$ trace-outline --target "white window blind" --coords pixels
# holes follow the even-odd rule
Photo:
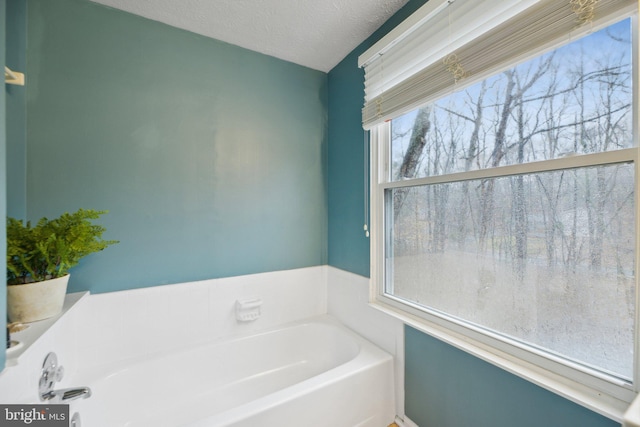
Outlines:
[[[369,129],[378,124],[401,115],[448,93],[474,83],[515,63],[524,60],[611,23],[612,18],[637,7],[636,0],[599,0],[592,2],[565,0],[453,0],[431,0],[396,29],[360,57],[360,65],[365,71],[365,104],[363,110],[363,128]],[[588,6],[580,10],[580,4]]]

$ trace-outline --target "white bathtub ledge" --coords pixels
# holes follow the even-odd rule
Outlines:
[[[87,298],[89,291],[84,292],[72,293],[66,295],[61,313],[53,317],[39,321],[27,323],[28,327],[22,331],[11,334],[11,340],[19,342],[18,346],[6,350],[6,368],[10,368],[19,364],[24,354],[33,346],[51,329],[58,323],[62,322],[78,308]]]

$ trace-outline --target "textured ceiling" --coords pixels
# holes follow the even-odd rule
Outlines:
[[[325,72],[331,69],[409,0],[91,0],[100,3],[176,27]]]

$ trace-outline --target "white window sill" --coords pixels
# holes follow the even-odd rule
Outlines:
[[[443,327],[378,301],[374,301],[369,304],[379,310],[400,320],[407,325],[494,365],[578,404],[617,422],[623,422],[633,412],[635,416],[636,424],[629,424],[629,427],[640,427],[640,400],[636,399],[631,407],[628,402],[605,394],[599,391],[520,359],[464,335],[449,330]]]
[[[43,335],[57,322],[66,315],[84,298],[90,293],[89,292],[82,292],[67,294],[64,303],[63,308],[61,313],[51,318],[39,321],[27,323],[28,328],[11,334],[11,341],[16,341],[18,344],[6,350],[6,360],[5,367],[7,368],[18,364],[21,356]]]
[[[640,396],[637,396],[632,403],[624,415],[623,424],[624,427],[640,427]]]

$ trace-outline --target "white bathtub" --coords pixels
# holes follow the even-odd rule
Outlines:
[[[74,375],[74,384],[90,386],[94,395],[89,399],[71,403],[71,413],[79,411],[84,427],[171,427],[175,426],[320,427],[386,426],[393,422],[394,406],[392,357],[344,327],[329,316],[320,316],[256,333],[212,342],[152,358],[133,360],[93,372],[80,372]]]

